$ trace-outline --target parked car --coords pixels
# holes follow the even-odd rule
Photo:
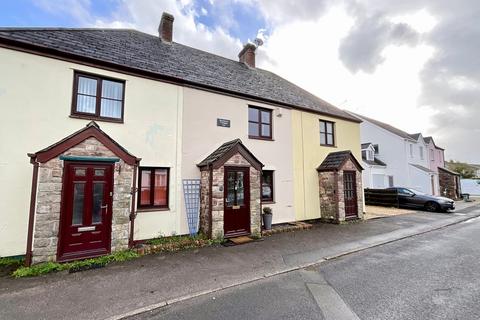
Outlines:
[[[399,206],[409,208],[422,209],[433,212],[453,210],[455,209],[455,204],[453,200],[448,198],[443,197],[439,197],[427,194],[417,190],[409,188],[397,187],[391,187],[386,190],[396,190],[398,195],[399,201]]]

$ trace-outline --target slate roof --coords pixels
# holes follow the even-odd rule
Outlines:
[[[411,137],[411,135],[404,131],[390,125],[386,123],[361,115],[355,114],[353,115],[356,115],[361,119],[367,120],[375,125],[380,127],[392,133],[405,139],[406,139],[410,140],[415,139]]]
[[[417,133],[413,134],[410,134],[410,137],[415,140],[419,140],[418,139],[421,134],[422,133]]]
[[[363,143],[362,142],[361,147],[362,150],[367,148],[373,143]]]
[[[136,72],[152,74],[164,79],[177,83],[205,88],[240,95],[244,97],[287,106],[306,109],[318,113],[330,115],[359,123],[357,118],[321,99],[281,77],[271,72],[258,68],[249,68],[245,64],[174,42],[170,44],[162,42],[159,37],[129,29],[83,29],[61,28],[0,28],[0,42],[16,47],[25,47],[29,49],[44,51],[54,55],[62,56],[67,55],[72,58],[77,59],[89,60],[116,68],[132,70]]]
[[[348,150],[344,151],[341,151],[329,153],[327,156],[317,169],[319,171],[335,171],[341,169],[346,160],[350,158],[356,165],[359,169],[359,170],[363,170],[362,166],[360,165],[352,153]]]
[[[460,174],[451,170],[447,169],[448,168],[438,167],[438,169],[443,171],[452,175],[460,176]]]
[[[430,170],[430,169],[420,165],[416,164],[409,164],[412,166],[422,171],[429,173],[434,173],[434,171]]]
[[[369,160],[366,160],[366,158],[362,157],[362,161],[370,165],[382,166],[386,167],[387,165],[387,164],[380,160],[376,158],[375,157],[373,161]]]
[[[444,150],[444,148],[437,146],[434,140],[433,141],[433,137],[429,136],[430,137],[424,137],[424,140],[426,144],[430,144],[428,143],[432,142],[436,149],[443,150]]]

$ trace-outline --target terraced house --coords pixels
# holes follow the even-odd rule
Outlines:
[[[362,217],[362,198],[360,138],[359,120],[273,73],[255,67],[255,45],[247,44],[239,54],[238,62],[173,42],[173,16],[164,13],[159,28],[159,36],[123,29],[74,29],[52,28],[0,29],[0,103],[3,113],[0,127],[2,160],[0,164],[0,256],[27,255],[27,263],[49,260],[65,261],[101,255],[132,246],[137,242],[162,235],[187,234],[199,215],[200,230],[213,237],[230,237],[261,232],[261,206],[268,204],[274,211],[274,223],[323,218],[337,220]]]

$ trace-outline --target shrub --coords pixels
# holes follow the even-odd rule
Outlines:
[[[264,207],[263,210],[263,214],[268,215],[272,215],[272,209],[269,207]]]

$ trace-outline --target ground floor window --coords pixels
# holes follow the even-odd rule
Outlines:
[[[388,176],[388,179],[389,187],[393,187],[394,185],[394,177],[392,176]]]
[[[265,202],[272,202],[274,201],[273,192],[274,194],[273,183],[273,175],[274,171],[270,170],[266,170],[262,171],[262,201]]]
[[[169,178],[169,168],[153,167],[139,167],[139,187],[138,208],[168,208]]]

